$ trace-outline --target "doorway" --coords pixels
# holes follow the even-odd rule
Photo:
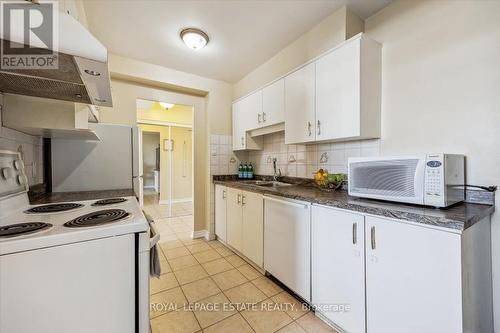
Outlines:
[[[142,158],[144,186],[144,203],[145,209],[153,211],[157,218],[192,217],[193,213],[193,141],[192,118],[192,107],[156,101],[137,100],[138,126],[142,133]]]

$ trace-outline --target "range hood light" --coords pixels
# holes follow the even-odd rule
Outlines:
[[[187,29],[183,29],[180,33],[180,36],[184,43],[190,48],[194,50],[198,50],[201,49],[209,42],[209,38],[207,34],[201,30],[194,28],[185,28]]]
[[[84,69],[85,73],[86,73],[93,76],[100,76],[100,73],[96,71],[86,69],[85,71]]]

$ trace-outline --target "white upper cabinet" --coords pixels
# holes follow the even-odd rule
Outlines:
[[[291,144],[309,142],[315,141],[315,63],[311,63],[285,77],[285,144]]]
[[[262,113],[261,117],[257,118],[261,121],[260,126],[268,126],[277,124],[281,123],[285,121],[285,84],[284,79],[281,79],[263,88],[262,93],[262,98],[263,102]]]
[[[257,128],[261,126],[259,120],[262,116],[262,89],[246,97],[241,100],[242,106],[243,117],[244,121],[242,125],[246,131],[252,130]]]
[[[262,138],[253,138],[249,136],[247,132],[252,129],[258,127],[257,114],[262,114],[262,90],[234,103],[233,104],[233,150],[244,150],[261,149],[262,142]]]
[[[381,48],[379,44],[368,38],[361,36],[346,43],[320,58],[316,62],[316,141],[328,141],[373,138],[380,137],[381,77]]]

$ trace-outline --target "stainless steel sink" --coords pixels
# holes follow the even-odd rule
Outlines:
[[[292,184],[276,181],[255,181],[254,184],[258,186],[267,187],[280,187],[291,186]]]

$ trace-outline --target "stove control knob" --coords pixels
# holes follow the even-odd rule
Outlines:
[[[1,175],[4,180],[7,180],[11,178],[15,175],[15,173],[13,169],[9,167],[6,167],[1,169]]]
[[[20,185],[24,185],[25,183],[25,179],[22,175],[18,175],[17,178],[17,183]]]
[[[24,164],[22,160],[18,159],[17,159],[13,161],[14,168],[15,170],[19,170],[24,167]]]

